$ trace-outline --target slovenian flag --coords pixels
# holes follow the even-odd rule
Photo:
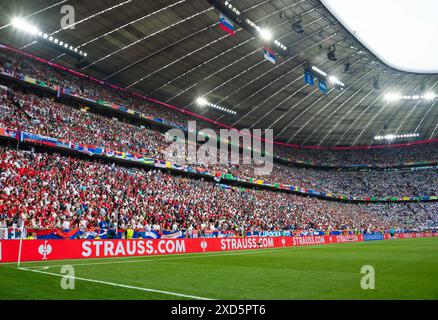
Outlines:
[[[234,26],[232,22],[232,21],[221,13],[220,12],[219,24],[220,28],[225,31],[231,35],[235,35]]]
[[[268,60],[274,64],[276,60],[274,51],[269,48],[263,48],[264,57]]]

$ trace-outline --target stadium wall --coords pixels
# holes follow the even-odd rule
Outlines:
[[[360,235],[337,235],[290,237],[256,237],[234,238],[208,238],[186,239],[143,239],[121,240],[22,240],[21,261],[41,261],[75,259],[94,258],[103,258],[160,255],[211,252],[224,252],[242,250],[276,248],[316,245],[322,245],[351,242],[360,242],[365,241],[364,236]],[[2,240],[0,244],[0,263],[9,262],[18,262],[20,240]],[[409,234],[397,234],[396,237],[401,239],[408,238],[429,237],[438,236],[438,233],[413,233]],[[390,235],[386,234],[380,239],[390,239]]]

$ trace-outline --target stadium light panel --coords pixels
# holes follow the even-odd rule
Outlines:
[[[387,1],[377,0],[358,1],[344,0],[322,0],[322,2],[333,15],[364,45],[380,59],[389,66],[406,72],[429,73],[438,73],[438,42],[433,40],[431,36],[438,34],[438,20],[436,16],[438,9],[438,0],[423,0],[419,2],[408,0]]]
[[[427,100],[431,100],[435,99],[436,96],[435,95],[433,92],[427,92],[424,96],[425,99]]]
[[[399,94],[393,93],[389,93],[385,95],[385,100],[390,101],[397,101],[401,99],[401,96]]]
[[[12,20],[12,26],[15,28],[20,30],[21,31],[34,35],[38,35],[40,31],[37,27],[27,22],[21,18],[18,17],[14,17]]]
[[[46,33],[44,33],[35,26],[27,22],[23,19],[19,17],[14,17],[11,22],[12,27],[13,27],[23,32],[42,38],[59,45],[61,47],[68,49],[77,53],[77,50],[74,50],[73,47],[66,43],[57,39],[52,36],[50,36]],[[78,55],[85,57],[88,55],[84,52],[80,51]]]
[[[374,137],[375,140],[388,140],[390,141],[395,139],[406,138],[419,137],[419,133],[411,133],[409,134],[388,134],[383,136],[379,136],[379,135]]]
[[[334,76],[329,76],[328,79],[332,84],[340,86],[344,86],[344,83],[338,80],[338,78]]]
[[[201,97],[198,97],[196,101],[198,105],[203,106],[207,105],[208,103],[208,102],[205,98]]]
[[[235,115],[237,114],[236,111],[231,110],[216,104],[208,102],[209,101],[205,98],[203,97],[199,97],[196,99],[196,103],[201,106],[208,106],[224,112]]]
[[[431,101],[438,97],[432,92],[427,92],[426,94],[422,95],[417,94],[413,95],[402,95],[395,93],[389,93],[385,95],[384,99],[388,101],[408,100],[413,101],[417,101],[424,100]]]
[[[312,70],[320,74],[325,77],[327,76],[327,73],[323,71],[317,67],[316,66],[312,66]]]

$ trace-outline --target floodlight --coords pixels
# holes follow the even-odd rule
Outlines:
[[[22,18],[16,17],[12,19],[12,24],[15,28],[27,33],[29,33],[33,35],[37,35],[40,32],[38,28],[25,21]]]
[[[428,100],[432,100],[435,99],[435,94],[432,92],[428,92],[424,95],[424,99]]]
[[[207,105],[208,103],[208,101],[203,97],[198,97],[196,101],[198,105],[203,106]]]
[[[312,70],[313,70],[320,74],[324,76],[327,76],[327,73],[323,71],[317,67],[316,66],[312,66]]]
[[[385,95],[385,100],[390,101],[397,101],[401,99],[401,96],[399,94],[395,93],[389,93]]]
[[[269,30],[265,29],[260,29],[259,31],[260,37],[264,40],[268,41],[272,39],[272,34]]]
[[[335,84],[339,83],[339,80],[334,76],[330,76],[328,77],[329,81],[333,84]]]

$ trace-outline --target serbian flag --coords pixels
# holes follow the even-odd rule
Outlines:
[[[269,48],[263,48],[263,51],[265,59],[266,59],[274,64],[276,60],[274,51]]]
[[[234,26],[232,22],[232,21],[221,13],[220,12],[219,24],[220,28],[225,31],[231,35],[235,35]]]

